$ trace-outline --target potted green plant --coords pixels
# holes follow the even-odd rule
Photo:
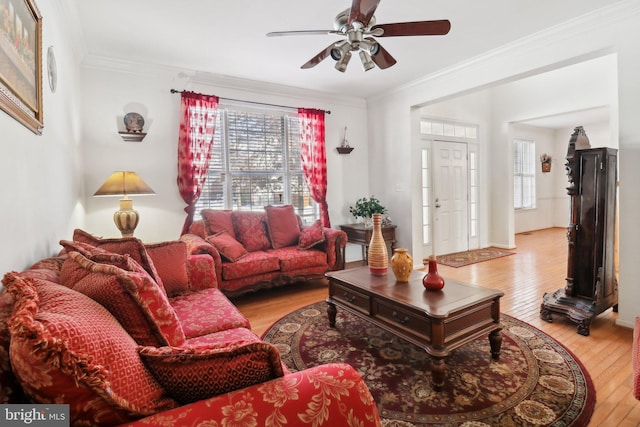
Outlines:
[[[387,212],[386,207],[381,204],[379,200],[372,195],[369,199],[365,197],[358,199],[354,205],[349,207],[349,212],[357,219],[362,217],[366,225],[371,223],[371,219],[373,214],[378,213],[383,214]]]

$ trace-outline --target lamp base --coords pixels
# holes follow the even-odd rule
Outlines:
[[[139,222],[139,213],[133,209],[133,200],[126,198],[120,200],[120,209],[114,213],[114,220],[116,227],[120,230],[122,237],[132,237]]]

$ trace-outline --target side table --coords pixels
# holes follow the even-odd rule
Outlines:
[[[367,227],[362,223],[358,223],[356,224],[350,224],[340,225],[340,229],[347,234],[348,243],[358,244],[362,246],[362,255],[366,265],[368,263],[368,246],[372,236],[373,231],[373,227]],[[386,243],[390,244],[391,251],[388,256],[391,256],[395,248],[396,238],[396,225],[383,225],[381,229],[383,237]]]

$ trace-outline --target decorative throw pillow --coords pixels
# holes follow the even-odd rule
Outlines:
[[[94,254],[99,253],[114,253],[108,251],[104,249],[100,249],[93,245],[85,242],[77,241],[60,240],[59,242],[62,247],[63,245],[64,253],[68,253],[74,251],[79,252],[85,256],[85,257],[89,257]]]
[[[107,239],[99,238],[81,229],[75,229],[73,235],[73,241],[86,243],[95,247],[117,254],[127,254],[148,272],[155,281],[161,286],[163,286],[162,281],[152,261],[149,257],[142,241],[134,237],[118,238],[111,238]]]
[[[213,333],[238,328],[251,328],[250,322],[223,293],[219,288],[209,288],[180,295],[169,299],[180,321],[187,340],[183,346],[191,345],[192,339],[203,336],[208,336]]]
[[[73,252],[77,252],[86,258],[98,263],[110,264],[126,270],[132,268],[129,255],[114,254],[103,249],[97,248],[88,244],[80,242],[72,242],[61,239],[60,244],[64,247],[67,254]],[[89,274],[89,270],[84,268],[74,261],[72,257],[67,257],[60,268],[60,283],[66,287],[73,288],[75,284]]]
[[[249,252],[269,249],[271,244],[267,234],[265,220],[266,222],[266,214],[263,212],[239,211],[232,211],[232,217],[236,230],[236,238],[245,248]]]
[[[132,259],[128,259],[128,265],[126,270],[112,265],[96,263],[86,258],[77,252],[70,252],[69,261],[77,264],[76,268],[85,270],[87,274],[75,283],[73,289],[86,295],[98,302],[114,315],[135,341],[142,345],[181,345],[186,338],[176,315],[165,294],[158,284]]]
[[[186,404],[260,383],[283,376],[283,369],[278,351],[272,344],[260,341],[256,336],[254,342],[231,342],[223,346],[214,343],[197,346],[173,347],[139,347],[140,355],[151,372],[173,398],[182,404]],[[223,332],[223,336],[229,335]]]
[[[188,234],[192,234],[200,237],[204,239],[207,235],[206,228],[205,224],[203,220],[195,220],[197,221],[193,221],[188,230]]]
[[[286,205],[282,206],[264,206],[267,217],[267,224],[272,247],[275,249],[294,245],[298,243],[298,239],[300,234],[300,230],[297,216],[292,205]]]
[[[213,236],[208,236],[206,240],[213,245],[214,245],[222,257],[231,262],[234,262],[242,258],[248,254],[247,250],[234,238],[226,232],[221,232]]]
[[[201,214],[205,227],[206,235],[215,235],[221,232],[226,232],[234,238],[236,238],[236,235],[232,219],[232,210],[224,210],[202,209]]]
[[[70,414],[74,425],[117,425],[176,407],[177,403],[166,396],[165,392],[145,367],[137,352],[137,345],[112,315],[100,305],[86,296],[65,287],[36,279],[25,278],[14,272],[5,275],[3,283],[15,299],[14,313],[8,322],[11,335],[10,357],[13,371],[32,402],[44,404],[61,402],[61,395],[70,406]]]
[[[325,241],[324,228],[320,220],[316,220],[312,225],[302,228],[299,239],[298,245],[299,249],[309,249],[314,246]]]
[[[151,244],[145,245],[146,250],[152,261],[161,279],[165,290],[168,296],[174,296],[189,290],[189,279],[187,271],[187,253],[186,244],[181,241],[170,241],[156,244]]]
[[[9,353],[11,337],[7,322],[13,313],[14,305],[14,298],[12,294],[5,289],[0,294],[0,404],[16,403],[25,402],[24,394],[12,369],[10,362],[10,357]]]

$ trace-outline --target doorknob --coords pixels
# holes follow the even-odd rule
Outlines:
[[[442,206],[439,203],[439,198],[436,198],[435,201],[435,208],[439,208]]]

